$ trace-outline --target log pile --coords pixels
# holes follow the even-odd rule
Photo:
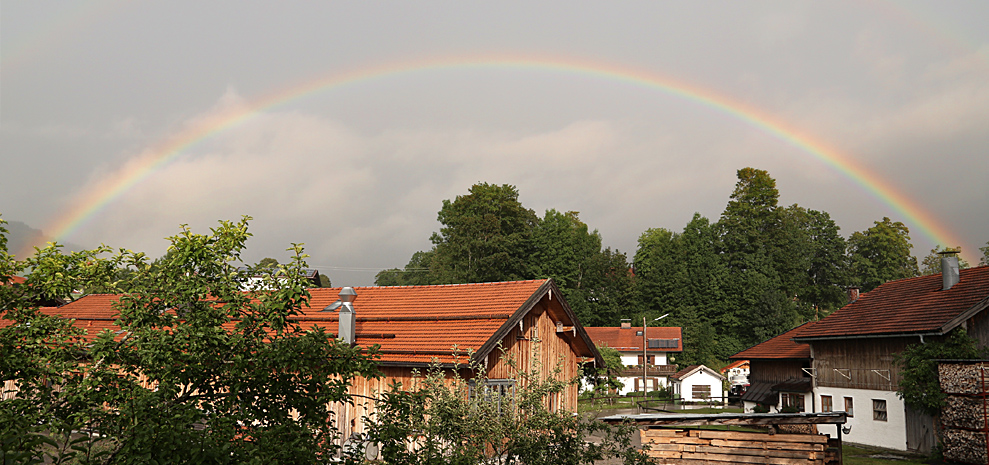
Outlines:
[[[648,445],[650,449],[645,452],[659,464],[714,465],[724,465],[728,463],[785,465],[826,464],[826,458],[833,459],[834,455],[826,454],[828,436],[817,434],[783,434],[749,433],[725,431],[663,429],[640,430],[643,445]]]
[[[943,432],[944,458],[953,462],[973,464],[987,464],[987,456],[986,433],[954,429],[947,429]]]
[[[986,394],[989,389],[989,368],[983,362],[941,362],[938,367],[940,385],[942,390],[946,395],[946,403],[940,414],[945,459],[955,462],[971,464],[989,464],[989,453],[987,453],[987,440],[989,440],[989,399]]]

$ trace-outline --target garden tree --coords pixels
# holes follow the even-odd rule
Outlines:
[[[606,346],[599,346],[598,350],[602,357],[605,363],[605,367],[597,367],[589,363],[582,364],[582,372],[587,383],[594,386],[594,395],[605,396],[618,391],[625,386],[618,378],[625,367],[621,359],[621,353],[616,349]]]
[[[989,355],[989,348],[978,348],[978,341],[970,337],[963,328],[957,328],[942,340],[910,345],[902,352],[896,355],[895,359],[900,368],[901,381],[896,394],[909,406],[932,416],[938,415],[945,402],[946,397],[940,386],[938,376],[937,360],[986,359]]]
[[[607,459],[615,459],[624,464],[648,464],[648,457],[631,444],[631,436],[638,431],[631,423],[614,427],[565,410],[554,411],[548,407],[574,380],[560,380],[559,369],[541,373],[539,367],[525,373],[515,369],[512,377],[513,387],[504,391],[488,386],[485,377],[465,379],[455,375],[451,381],[439,367],[433,367],[415,382],[414,387],[395,384],[385,393],[374,418],[366,419],[368,441],[378,444],[382,462],[394,465],[439,465],[526,464],[531,465],[570,464],[591,465]],[[484,373],[483,367],[473,366],[474,373]],[[515,368],[514,361],[505,361],[507,366]],[[599,439],[593,442],[585,439],[592,435]]]
[[[979,264],[980,266],[989,265],[989,242],[988,240],[986,246],[982,247],[979,249],[983,254],[982,258],[980,260]]]
[[[315,327],[307,329],[291,318],[308,302],[307,282],[302,275],[305,256],[297,245],[283,275],[255,265],[242,272],[237,265],[248,234],[247,218],[237,223],[223,222],[208,235],[195,234],[186,229],[171,238],[168,253],[155,261],[139,253],[123,252],[116,258],[135,271],[126,284],[129,290],[115,305],[119,330],[86,335],[65,319],[48,316],[23,303],[0,310],[2,318],[14,323],[0,329],[0,351],[17,357],[3,357],[3,381],[17,379],[21,387],[15,399],[0,401],[0,434],[15,440],[2,443],[6,453],[26,450],[37,456],[42,424],[55,441],[49,452],[58,462],[72,457],[84,463],[316,463],[335,451],[336,430],[326,404],[348,400],[347,385],[354,376],[375,376],[373,359]],[[60,273],[47,271],[37,276],[29,272],[27,290],[40,289]],[[267,284],[247,293],[240,289],[243,275],[261,275]],[[71,431],[99,431],[99,437],[70,442]],[[62,276],[77,275],[83,270],[66,261]],[[23,463],[38,458],[22,455]],[[56,282],[49,289],[66,288]]]
[[[941,265],[941,257],[940,253],[950,250],[955,251],[960,253],[962,247],[958,246],[952,249],[942,249],[940,245],[936,245],[925,258],[924,257],[920,264],[920,275],[928,275],[939,274],[942,272]],[[954,253],[950,256],[958,257],[959,263],[959,269],[964,269],[969,267],[969,263],[959,256],[958,253]]]
[[[919,272],[916,258],[910,255],[910,250],[913,246],[910,242],[909,229],[902,222],[893,222],[885,216],[881,221],[876,221],[874,226],[863,232],[854,232],[849,239],[848,244],[852,279],[856,280],[863,292],[867,292],[888,281],[917,276]]]
[[[468,283],[502,281],[525,279],[531,277],[528,258],[532,252],[532,234],[538,219],[533,211],[524,207],[518,200],[518,192],[515,186],[480,183],[472,186],[467,195],[458,196],[454,201],[444,200],[437,220],[444,226],[430,237],[434,247],[430,263],[430,272],[435,283]]]

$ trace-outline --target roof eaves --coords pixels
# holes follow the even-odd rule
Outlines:
[[[793,342],[803,343],[815,341],[833,340],[856,339],[891,338],[932,336],[940,336],[946,333],[939,330],[923,330],[919,331],[907,332],[887,333],[844,335],[812,336],[792,337]]]
[[[947,322],[941,326],[940,331],[943,334],[947,333],[959,326],[973,316],[989,307],[989,294],[988,296],[970,308]]]

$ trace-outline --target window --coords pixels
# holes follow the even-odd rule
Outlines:
[[[495,404],[499,413],[503,412],[503,408],[507,408],[513,405],[515,396],[515,379],[487,379],[484,384],[483,398],[484,400]],[[476,382],[473,380],[469,380],[469,397],[472,398],[476,395]]]
[[[853,417],[853,398],[851,397],[844,397],[845,410],[846,414],[849,418]]]
[[[781,393],[781,401],[783,412],[797,413],[805,411],[804,395],[799,393]]]
[[[692,385],[692,397],[696,399],[698,398],[702,399],[706,399],[711,397],[711,389],[710,385]]]
[[[655,355],[647,355],[646,360],[648,365],[654,365],[655,363]],[[643,365],[643,355],[639,354],[637,359],[639,367]]]
[[[832,412],[833,410],[832,396],[828,395],[821,395],[821,412],[828,413]]]
[[[875,421],[887,421],[887,405],[886,400],[882,399],[872,399],[873,406],[873,410],[874,414],[873,416]]]

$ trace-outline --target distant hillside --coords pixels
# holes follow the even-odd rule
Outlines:
[[[25,223],[18,221],[8,221],[5,227],[8,231],[8,251],[16,255],[18,260],[25,258],[22,254],[22,249],[30,244],[42,245],[54,239],[45,235],[41,230],[33,228]],[[63,243],[64,246],[63,251],[77,251],[82,250],[85,248],[77,244],[69,243]]]

